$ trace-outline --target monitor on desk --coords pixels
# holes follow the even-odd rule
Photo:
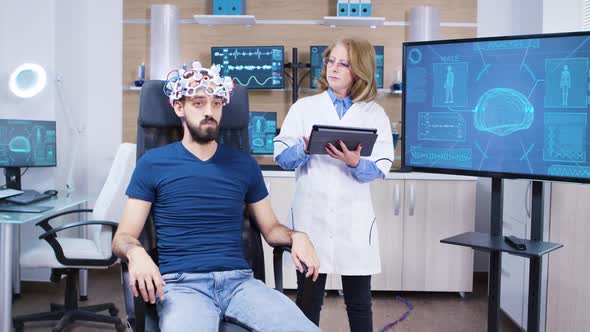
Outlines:
[[[6,187],[21,190],[20,178],[21,174],[20,167],[49,167],[56,166],[56,121],[50,121],[26,120],[10,119],[0,119],[0,167],[5,168],[6,178]]]

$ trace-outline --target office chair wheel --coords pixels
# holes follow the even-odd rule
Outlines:
[[[126,330],[126,328],[124,324],[120,322],[118,323],[116,323],[115,326],[117,332],[125,332]]]
[[[108,310],[110,315],[113,317],[116,317],[118,315],[119,311],[117,308],[109,308]]]

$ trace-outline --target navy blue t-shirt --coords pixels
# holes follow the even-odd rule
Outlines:
[[[249,268],[244,256],[242,235],[244,202],[255,203],[266,197],[268,193],[258,164],[250,155],[230,147],[219,144],[214,156],[206,161],[200,160],[183,146],[180,141],[146,152],[138,162],[126,193],[130,197],[152,202],[151,212],[155,223],[159,256],[159,267],[162,274],[168,273],[187,272],[198,273]]]

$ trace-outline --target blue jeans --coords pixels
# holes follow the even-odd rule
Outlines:
[[[218,331],[220,320],[232,321],[248,327],[254,331],[320,331],[318,327],[306,318],[293,301],[281,293],[268,287],[253,277],[253,273],[250,269],[205,273],[174,273],[162,275],[166,284],[164,288],[164,300],[157,303],[160,328],[162,332],[176,331]]]

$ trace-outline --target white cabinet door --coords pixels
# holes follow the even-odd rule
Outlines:
[[[520,327],[526,327],[524,319],[524,311],[526,310],[527,302],[525,296],[525,284],[528,284],[528,279],[525,283],[525,269],[528,265],[525,264],[526,258],[503,253],[502,256],[501,281],[501,302],[500,307],[512,321]],[[523,230],[525,225],[521,225]]]
[[[381,266],[382,273],[372,276],[372,290],[401,290],[402,284],[403,239],[404,197],[404,180],[385,180],[383,181],[374,181],[371,185],[372,200],[376,218],[376,223],[378,227],[379,235]]]
[[[372,200],[379,236],[381,267],[381,273],[372,276],[371,283],[371,289],[377,291],[382,291],[401,290],[402,282],[403,230],[404,202],[404,180],[381,180],[371,182],[371,190]],[[329,276],[326,289],[342,289],[340,274]]]
[[[529,260],[525,258],[503,253],[502,258],[501,293],[501,310],[522,329],[526,330],[528,315]],[[503,180],[503,235],[513,235],[521,238],[530,239],[531,225],[531,210],[532,182],[527,180]],[[545,221],[543,240],[548,242],[551,196],[551,187],[550,183],[544,183],[544,223]],[[543,286],[541,297],[541,320],[540,331],[544,331],[545,319],[546,298],[547,294],[545,285]],[[546,255],[543,260],[542,271],[542,284],[547,285],[547,269],[548,259]]]
[[[530,218],[531,204],[531,181],[525,180],[503,180],[503,224],[512,224],[517,223],[525,225]],[[518,234],[506,233],[508,234],[523,238],[527,235],[523,232]]]
[[[408,291],[450,291],[471,292],[473,280],[473,249],[440,243],[441,239],[474,230],[475,212],[475,197],[476,181],[467,181],[405,180],[405,197],[403,255],[403,270],[402,289]]]
[[[267,177],[265,180],[270,197],[272,208],[279,221],[284,225],[291,228],[291,225],[288,225],[287,220],[288,215],[295,190],[295,179],[292,177]],[[286,253],[283,256],[283,285],[284,289],[296,289],[296,274],[294,265],[291,258],[290,254]],[[272,248],[263,240],[266,284],[270,287],[275,287],[274,276]]]
[[[590,288],[588,284],[588,277],[590,273],[590,185],[583,185],[559,183],[553,183],[551,195],[551,218],[550,241],[563,244],[563,247],[549,254],[549,272],[547,292],[547,331],[587,331],[590,324],[590,316],[588,312],[588,304],[590,300]]]
[[[526,258],[503,253],[502,255],[501,288],[501,302],[500,307],[509,318],[520,327],[526,326],[524,319],[524,313],[527,302],[525,296],[525,290],[528,285],[528,280],[525,281]],[[527,226],[530,215],[530,211],[531,181],[525,180],[503,180],[503,235],[513,235],[520,238],[525,238],[529,237],[527,233]]]

